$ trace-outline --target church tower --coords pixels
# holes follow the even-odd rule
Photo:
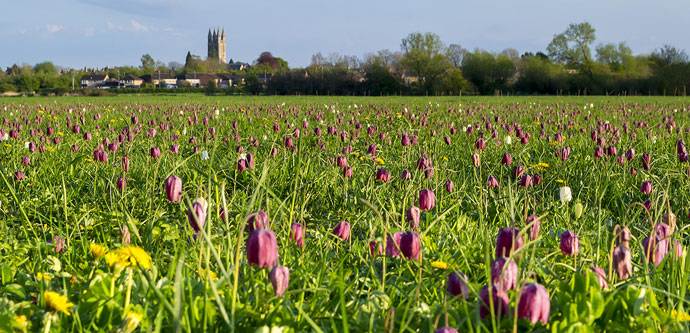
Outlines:
[[[218,54],[219,60],[223,63],[227,63],[226,50],[226,39],[224,29],[224,27],[219,35],[218,46]]]
[[[208,59],[215,59],[223,63],[227,63],[226,50],[226,38],[224,30],[217,29],[212,31],[209,28],[208,39]]]

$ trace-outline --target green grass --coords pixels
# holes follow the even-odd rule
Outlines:
[[[0,142],[1,248],[0,331],[24,330],[19,316],[25,316],[29,332],[50,329],[66,331],[111,331],[125,328],[124,320],[131,311],[144,315],[137,329],[149,331],[252,331],[261,327],[281,327],[288,331],[427,332],[446,326],[462,331],[563,330],[567,328],[616,331],[689,330],[688,323],[671,314],[688,308],[687,284],[690,270],[685,253],[680,259],[667,258],[657,267],[645,264],[641,242],[669,208],[678,216],[672,239],[688,245],[689,167],[676,157],[676,140],[687,140],[686,128],[690,128],[690,98],[668,97],[282,97],[179,96],[122,96],[103,98],[13,98],[0,100],[0,114],[9,122],[0,127],[9,133],[15,118],[23,124],[20,138]],[[551,314],[547,326],[515,319],[519,291],[508,291],[512,314],[479,318],[479,291],[490,282],[489,266],[495,258],[497,230],[513,224],[528,234],[524,217],[534,214],[541,217],[541,237],[520,249],[518,283],[539,282],[550,292]],[[278,244],[278,264],[290,268],[289,286],[283,297],[275,297],[267,270],[249,266],[245,251],[247,215],[258,210],[266,211]],[[423,256],[420,261],[369,255],[369,241],[385,242],[385,234],[410,230],[404,211],[416,204],[421,189],[431,189],[437,195],[435,208],[423,213],[418,231]],[[132,243],[152,256],[152,268],[119,268],[91,255],[90,244],[100,244],[114,251],[124,246],[119,231],[128,226]],[[630,227],[633,276],[623,282],[610,269],[614,225]],[[616,136],[617,156],[633,147],[636,158],[619,165],[614,157],[595,158],[590,133],[601,120],[620,130],[620,138],[605,130],[607,148]],[[94,160],[93,152],[106,137],[113,143],[135,113],[142,130],[109,154],[106,164]],[[198,196],[209,202],[206,226],[196,236],[187,220],[187,209]],[[445,289],[451,271],[468,275],[469,299],[455,298]],[[559,237],[564,230],[575,230],[580,240],[580,255],[566,257],[560,252]],[[167,202],[163,181],[173,173],[183,180],[182,203]],[[42,292],[57,291],[74,303],[69,315],[51,310]],[[486,144],[478,169],[471,165],[479,128],[470,136],[462,128],[480,122]],[[539,185],[525,190],[511,174],[516,164],[543,178]],[[347,180],[335,163],[344,146],[354,147],[346,156],[355,176]],[[307,229],[303,249],[290,242],[290,224],[298,221]],[[256,168],[237,171],[238,145],[256,158]],[[531,138],[526,146],[500,126],[515,121]],[[352,224],[350,240],[340,240],[331,232],[341,220]],[[432,162],[434,173],[429,179],[415,166],[425,152]],[[589,266],[600,266],[607,272],[608,287],[602,291]],[[282,146],[285,138],[293,133],[288,125],[300,126],[301,136],[293,139],[297,153]],[[557,191],[562,185],[572,188],[573,201],[561,203]],[[66,126],[67,116],[77,125],[81,109],[85,118],[79,135]],[[401,132],[419,136],[417,145],[401,147]],[[375,180],[377,168],[386,168],[393,178],[387,184]],[[559,160],[553,152],[567,145],[573,150],[567,162]],[[327,133],[328,125],[347,132],[348,142]],[[670,116],[681,133],[656,127]],[[25,141],[47,146],[45,154],[25,149]],[[653,168],[644,171],[639,157],[650,153]],[[642,181],[653,181],[652,195],[639,193]],[[487,190],[486,181],[491,174],[499,180],[500,188]],[[558,132],[567,137],[562,146],[546,140]],[[65,239],[65,252],[55,252],[54,236]],[[584,204],[584,213],[578,220],[571,211],[576,202]],[[172,154],[169,148],[178,130],[180,154]],[[130,156],[131,170],[125,173],[119,163],[124,155]],[[652,199],[651,220],[638,204]],[[513,166],[500,165],[503,153],[512,154]],[[369,144],[376,144],[378,162],[366,153]],[[120,176],[127,178],[126,189],[120,192],[115,184]],[[210,139],[204,117],[216,130],[216,139]],[[161,148],[159,160],[148,156],[151,147]],[[217,216],[220,206],[229,214],[227,223]],[[486,121],[497,129],[497,138],[492,140]],[[402,170],[412,171],[412,180],[401,180]],[[447,270],[431,266],[434,261],[447,262]],[[24,181],[14,181],[15,170],[25,173]],[[444,190],[446,180],[454,181],[453,193]],[[358,124],[362,125],[357,141],[350,141]],[[495,144],[510,134],[513,144]],[[636,128],[634,121],[646,121],[650,127]],[[93,141],[83,141],[84,131],[93,133]],[[47,126],[55,127],[54,136],[45,135]],[[192,149],[210,153],[207,161]],[[31,166],[21,165],[23,155],[30,158]],[[238,122],[238,144],[231,122]],[[44,133],[31,137],[29,131],[40,128]],[[257,148],[249,142],[250,135],[260,142]],[[154,138],[145,134],[152,128],[158,129]],[[624,132],[623,123],[630,123],[630,135]],[[366,134],[369,126],[376,127],[374,136]],[[50,142],[53,136],[62,138],[58,145]],[[324,135],[312,135],[317,126]],[[276,119],[281,130],[272,131]],[[37,277],[48,273],[50,281]]]

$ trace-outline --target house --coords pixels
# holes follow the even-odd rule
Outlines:
[[[156,73],[154,74],[150,74],[142,75],[141,78],[145,83],[168,88],[175,88],[177,85],[177,78],[170,74],[166,73]]]
[[[217,85],[218,87],[223,88],[227,88],[233,86],[233,84],[232,75],[227,73],[217,73],[214,75],[218,78]]]
[[[214,74],[202,73],[188,73],[177,76],[177,85],[180,86],[203,87],[207,86],[210,81],[214,81],[217,85],[220,79]]]
[[[96,88],[100,87],[103,83],[109,79],[109,77],[107,74],[103,75],[97,74],[85,74],[87,75],[82,75],[81,80],[81,87],[84,88]]]
[[[139,88],[143,82],[143,79],[131,74],[128,74],[119,80],[121,86],[129,88]]]
[[[178,75],[176,78],[178,87],[180,86],[184,86],[199,87],[200,83],[199,78],[202,74],[192,73],[188,73],[186,74]]]
[[[204,87],[208,86],[209,82],[213,81],[218,87],[219,79],[215,74],[202,74],[199,78],[199,80],[200,86]]]
[[[350,80],[360,83],[364,82],[366,80],[366,76],[365,73],[359,71],[355,71],[353,72],[349,72],[347,75]]]
[[[245,83],[245,76],[243,75],[232,75],[232,82],[233,86],[242,85],[246,84]]]
[[[250,67],[249,64],[245,63],[238,62],[236,63],[232,63],[228,64],[228,69],[234,71],[238,71],[247,69]]]
[[[98,86],[98,88],[103,89],[115,89],[120,88],[122,87],[120,83],[117,79],[113,78],[109,78],[111,79],[106,80]]]
[[[408,86],[418,82],[419,81],[419,77],[410,72],[403,72],[400,77],[401,77],[402,83],[406,86]]]

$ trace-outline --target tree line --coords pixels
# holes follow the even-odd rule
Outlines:
[[[520,53],[511,48],[498,52],[475,49],[470,51],[457,44],[445,45],[435,33],[411,33],[402,39],[399,51],[383,50],[367,54],[362,58],[334,53],[325,56],[320,53],[313,55],[310,64],[304,68],[289,68],[287,61],[264,51],[250,66],[238,72],[250,78],[251,89],[237,89],[244,92],[285,95],[447,95],[470,94],[494,95],[498,94],[625,95],[686,95],[690,84],[690,63],[686,52],[671,45],[664,45],[650,53],[634,55],[631,49],[625,42],[596,44],[596,30],[588,22],[569,24],[565,31],[555,35],[544,51]],[[32,66],[13,66],[8,68],[0,79],[0,91],[67,91],[75,71],[58,73],[53,63],[46,62]],[[175,62],[166,65],[147,54],[142,57],[140,67],[118,67],[119,75],[132,74],[137,75],[163,71],[176,74],[229,71],[227,65],[193,55],[188,52],[184,64]],[[261,73],[273,75],[266,85],[257,85],[252,78]],[[114,69],[110,69],[110,76],[115,77]]]

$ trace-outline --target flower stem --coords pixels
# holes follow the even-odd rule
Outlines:
[[[127,278],[127,289],[126,293],[124,306],[123,313],[127,313],[126,312],[130,304],[131,291],[133,280],[133,272],[132,268],[128,268]]]

